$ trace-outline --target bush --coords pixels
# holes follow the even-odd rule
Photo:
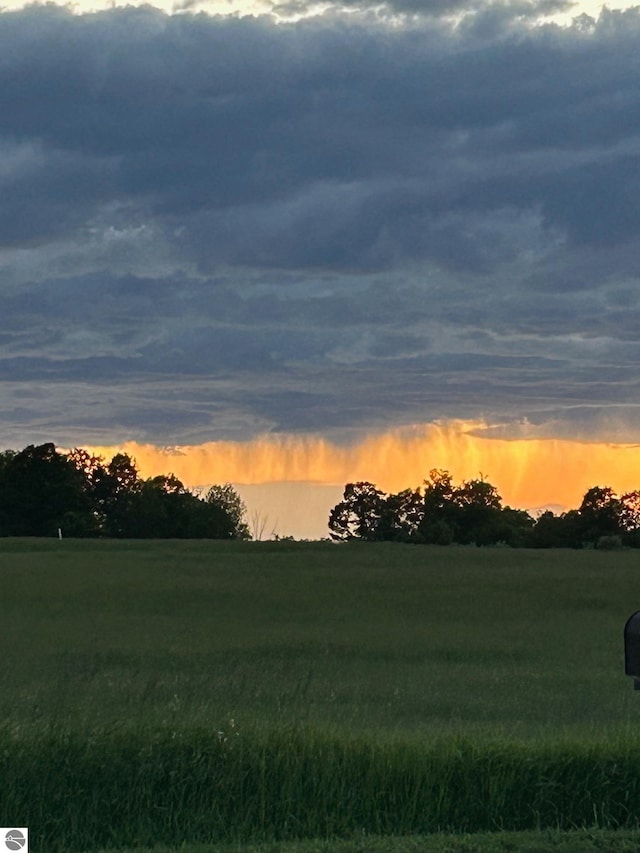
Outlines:
[[[600,550],[618,550],[623,547],[622,540],[619,535],[604,535],[599,537],[596,544],[596,548]]]

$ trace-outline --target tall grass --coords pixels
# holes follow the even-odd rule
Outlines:
[[[138,543],[0,540],[0,598],[2,602],[0,722],[0,825],[29,825],[34,852],[51,853],[188,841],[252,841],[352,835],[579,827],[636,828],[640,811],[640,698],[623,672],[622,628],[627,615],[640,606],[640,555],[470,549],[244,543]]]
[[[34,850],[67,853],[105,847],[221,841],[255,841],[370,834],[397,835],[448,831],[463,832],[549,828],[636,828],[640,805],[640,744],[528,744],[476,742],[458,737],[420,745],[406,741],[335,737],[325,732],[286,729],[225,735],[199,731],[101,733],[89,738],[53,731],[18,740],[5,731],[0,739],[0,817],[6,826],[18,817],[30,826]]]
[[[640,553],[532,552],[497,549],[308,545],[292,543],[144,543],[0,540],[1,680],[12,688],[0,692],[0,720],[38,726],[53,721],[79,731],[134,720],[146,725],[204,725],[232,716],[246,723],[300,722],[337,726],[359,734],[364,730],[433,735],[470,732],[521,738],[564,732],[601,735],[601,729],[636,724],[639,701],[623,671],[622,627],[629,613],[640,605]]]

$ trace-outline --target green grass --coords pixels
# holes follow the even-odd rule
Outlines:
[[[626,743],[521,745],[450,739],[426,746],[405,741],[335,738],[314,731],[277,729],[270,732],[249,732],[232,739],[218,738],[207,732],[106,732],[86,738],[58,732],[18,740],[5,733],[0,740],[3,815],[20,815],[41,850],[66,851],[123,845],[150,846],[159,839],[176,846],[185,841],[211,842],[282,841],[292,839],[422,835],[446,831],[472,833],[498,830],[636,828],[640,794],[640,747]]]
[[[273,842],[257,845],[252,844],[190,845],[169,847],[161,845],[150,848],[119,848],[118,853],[637,853],[640,841],[640,834],[633,832],[595,830],[579,830],[566,832],[548,831],[509,833],[442,834],[438,833],[427,836],[362,836],[346,840],[306,840],[302,842]],[[105,850],[99,853],[113,853]]]
[[[478,732],[524,738],[569,731],[600,734],[603,730],[637,725],[639,698],[623,674],[622,630],[626,616],[640,604],[640,553],[540,552],[485,549],[242,543],[143,543],[0,540],[0,585],[4,652],[0,673],[13,689],[0,693],[0,718],[22,724],[52,722],[94,726],[128,722],[224,725],[227,720],[325,724],[359,732],[369,729],[425,735]]]
[[[640,553],[563,552],[314,543],[119,542],[0,540],[0,589],[2,637],[0,719],[0,824],[29,825],[35,851],[132,850],[161,842],[189,852],[195,844],[284,844],[296,839],[383,839],[367,852],[430,849],[403,845],[409,838],[453,831],[456,845],[470,833],[503,830],[496,838],[507,844],[512,831],[547,830],[598,830],[594,843],[633,838],[640,813],[640,698],[623,672],[622,630],[627,616],[640,606]],[[478,851],[521,849],[495,846],[488,835]]]

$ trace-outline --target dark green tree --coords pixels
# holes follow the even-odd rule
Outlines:
[[[209,501],[203,501],[193,494],[172,474],[141,480],[135,462],[125,453],[116,454],[109,463],[81,448],[63,454],[50,443],[38,446],[30,445],[20,452],[6,451],[0,455],[0,536],[55,536],[59,527],[65,536],[110,536],[122,538],[240,538],[248,531],[243,522],[244,507],[231,486],[220,487],[219,493],[211,492]]]
[[[237,529],[232,519],[224,508],[215,504],[204,501],[192,494],[183,494],[170,497],[171,505],[171,511],[174,521],[173,535],[178,538],[203,539],[237,539]]]
[[[640,490],[634,490],[623,495],[621,499],[623,506],[623,522],[624,528],[623,543],[629,547],[640,547]]]
[[[498,542],[503,542],[512,547],[528,547],[530,544],[530,538],[536,523],[534,519],[527,511],[519,509],[515,509],[508,506],[501,509],[500,520],[500,528]]]
[[[30,445],[17,453],[4,453],[0,465],[0,531],[3,535],[18,536],[54,536],[59,528],[70,535],[90,535],[95,529],[91,503],[87,493],[83,474],[65,454],[59,453],[52,442],[36,446]]]
[[[337,541],[345,541],[356,539],[367,541],[378,541],[383,537],[380,523],[384,515],[387,495],[370,482],[347,483],[344,490],[343,500],[334,507],[331,511],[328,524],[331,538]]]
[[[429,478],[424,481],[423,512],[418,525],[416,540],[425,544],[450,545],[454,540],[458,522],[459,509],[455,501],[456,490],[449,472],[441,469],[432,469],[429,474]]]
[[[217,507],[225,513],[232,522],[232,533],[231,538],[243,540],[251,540],[251,533],[246,518],[247,510],[245,504],[231,483],[212,485],[207,492],[204,499],[209,506]]]
[[[620,536],[625,532],[625,524],[628,514],[625,509],[625,504],[614,492],[610,487],[592,487],[585,494],[578,511],[580,516],[582,541],[586,544],[595,545],[601,537]]]
[[[556,516],[552,511],[546,511],[540,515],[530,533],[528,539],[528,543],[531,547],[540,548],[583,548],[583,526],[579,511],[574,509]]]
[[[91,524],[85,535],[90,536],[100,536],[105,534],[106,522],[105,502],[113,495],[113,480],[109,477],[103,457],[92,454],[84,448],[75,448],[66,454],[68,460],[72,462],[78,472],[84,494],[91,507],[92,515]],[[67,529],[68,535],[74,535],[71,529]]]
[[[221,506],[201,500],[187,489],[174,474],[160,475],[144,480],[133,474],[135,466],[128,460],[118,459],[113,468],[123,476],[116,480],[115,496],[108,513],[107,520],[113,535],[123,538],[195,538],[227,539],[234,538],[235,524],[228,512]]]
[[[135,525],[134,518],[137,510],[140,506],[138,496],[142,488],[142,482],[139,476],[135,461],[128,454],[117,453],[102,471],[97,472],[96,483],[96,496],[100,502],[101,510],[104,515],[104,531],[107,536],[118,538],[128,538],[134,535]]]
[[[377,538],[387,541],[410,542],[415,541],[423,514],[423,499],[419,490],[406,489],[400,492],[387,496],[382,506],[376,534]]]
[[[464,482],[462,486],[455,491],[454,502],[457,508],[456,519],[456,541],[462,544],[474,543],[479,546],[494,544],[501,541],[501,515],[502,511],[501,498],[496,488],[482,477]]]

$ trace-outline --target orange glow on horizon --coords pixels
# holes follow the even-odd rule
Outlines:
[[[448,469],[456,483],[482,476],[496,486],[506,505],[523,508],[533,508],[553,504],[568,508],[577,507],[587,489],[593,486],[610,486],[620,494],[640,487],[640,445],[582,442],[563,439],[496,439],[481,436],[482,424],[451,422],[401,428],[365,438],[350,446],[334,444],[321,437],[267,436],[244,442],[220,441],[176,448],[170,452],[152,445],[129,442],[113,447],[92,447],[88,449],[108,460],[117,452],[125,452],[135,459],[142,478],[173,473],[189,488],[230,481],[237,485],[293,482],[340,486],[350,482],[364,480],[372,482],[388,493],[420,486],[432,468]]]

